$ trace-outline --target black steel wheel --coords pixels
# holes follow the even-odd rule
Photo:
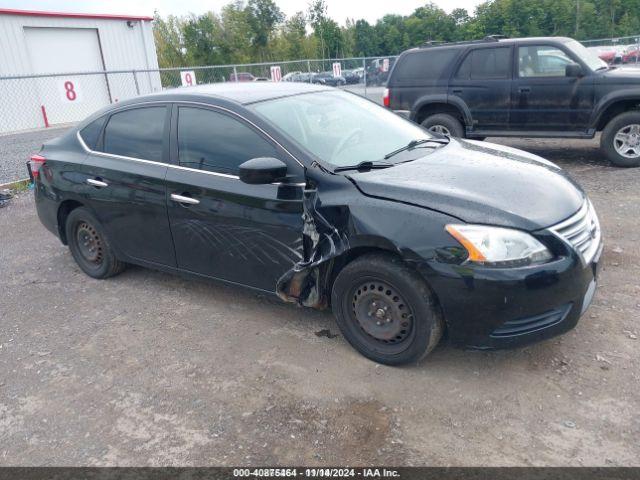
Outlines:
[[[432,293],[422,278],[395,256],[384,254],[368,254],[356,259],[343,268],[335,280],[332,291],[332,306],[340,330],[352,346],[366,357],[383,364],[399,365],[418,361],[435,348],[443,333],[443,322]]]
[[[80,254],[82,255],[84,261],[93,264],[97,267],[101,266],[104,260],[102,239],[94,226],[84,221],[78,223],[76,227],[76,240]]]
[[[86,274],[94,278],[103,279],[120,273],[126,266],[124,262],[118,260],[98,220],[84,207],[79,207],[71,212],[66,220],[65,228],[66,236],[71,254],[78,265]]]
[[[351,289],[352,307],[350,314],[352,321],[356,323],[365,334],[363,340],[374,348],[378,345],[384,345],[388,352],[400,352],[405,348],[405,344],[410,342],[413,332],[413,313],[408,303],[401,295],[396,288],[388,283],[377,278],[368,277],[355,284]]]

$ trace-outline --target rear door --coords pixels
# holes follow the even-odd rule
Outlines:
[[[167,170],[170,109],[166,104],[151,104],[144,106],[131,106],[107,116],[94,145],[87,145],[90,151],[82,168],[84,180],[81,193],[89,206],[97,216],[117,250],[134,260],[165,266],[175,267],[175,256],[167,217],[165,177]],[[84,136],[91,142],[96,128],[92,127]]]
[[[594,90],[592,77],[586,76],[579,78],[565,76],[566,65],[570,63],[578,63],[569,52],[565,52],[557,45],[548,45],[540,44],[517,46],[515,55],[516,73],[512,88],[512,104],[511,117],[512,129],[524,131],[584,131],[588,128],[589,120],[592,111]]]
[[[449,97],[462,100],[470,110],[474,130],[507,130],[509,123],[509,114],[511,106],[512,56],[512,48],[508,46],[498,47],[478,48],[470,50],[461,61],[449,84]]]
[[[254,157],[276,157],[287,163],[293,184],[304,181],[303,170],[292,158],[255,127],[233,113],[219,109],[189,105],[175,105],[172,123],[172,165],[167,174],[167,199],[169,218],[174,241],[178,267],[183,270],[269,291],[274,291],[278,279],[302,258],[302,185],[249,185],[239,181],[239,165]]]

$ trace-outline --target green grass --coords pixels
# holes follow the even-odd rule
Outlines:
[[[10,188],[10,190],[15,193],[18,193],[23,192],[28,190],[30,184],[30,180],[23,180],[25,181],[15,182]]]

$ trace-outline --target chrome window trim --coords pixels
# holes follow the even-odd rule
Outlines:
[[[115,113],[133,108],[143,108],[148,105],[160,104],[165,105],[177,104],[198,105],[214,110],[220,110],[228,113],[251,125],[259,131],[284,151],[297,163],[304,168],[304,164],[302,163],[290,152],[281,144],[256,124],[238,113],[224,107],[201,102],[174,100],[166,101],[153,101],[137,103],[123,106],[112,110],[105,114],[110,116]],[[165,166],[171,168],[179,169],[212,175],[224,178],[239,180],[239,176],[191,168],[173,164],[153,161],[138,158],[119,155],[96,151],[89,148],[80,135],[80,129],[76,129],[76,136],[85,152],[104,157],[134,161],[150,164]]]
[[[160,162],[153,161],[131,157],[91,150],[84,142],[78,131],[77,133],[77,137],[81,145],[86,152],[97,156],[116,159],[139,162],[147,164],[157,165],[196,172],[206,174],[227,178],[240,180],[238,176],[233,175],[207,171]]]

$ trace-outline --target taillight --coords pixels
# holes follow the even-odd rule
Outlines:
[[[46,158],[40,155],[36,154],[31,156],[30,161],[30,168],[34,179],[37,179],[39,175],[39,171],[40,169],[44,164],[46,160]]]
[[[390,93],[389,88],[385,88],[383,94],[383,104],[385,107],[389,107],[390,105]]]

